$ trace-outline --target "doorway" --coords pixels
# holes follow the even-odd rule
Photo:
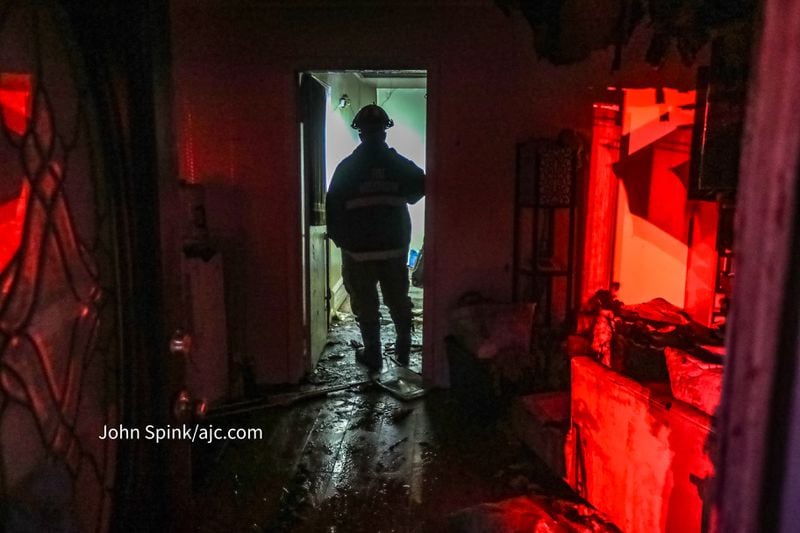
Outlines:
[[[395,124],[387,131],[387,144],[425,171],[426,165],[427,116],[427,72],[423,70],[315,70],[300,74],[301,196],[303,306],[306,370],[312,374],[320,361],[353,360],[352,353],[361,341],[342,276],[342,252],[327,236],[325,221],[325,197],[337,165],[360,144],[358,132],[350,126],[356,113],[365,105],[375,103],[383,107]],[[412,226],[408,260],[409,276],[415,273],[409,291],[413,307],[413,320],[411,369],[421,371],[423,319],[423,291],[420,280],[425,224],[425,198],[408,207]],[[384,348],[384,362],[392,361],[395,333],[388,311],[381,302],[381,336]]]

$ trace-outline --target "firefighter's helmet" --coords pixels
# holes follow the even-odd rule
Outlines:
[[[386,130],[395,124],[383,108],[375,104],[369,104],[361,108],[352,121],[351,126],[354,129],[360,130],[370,126],[379,126]]]

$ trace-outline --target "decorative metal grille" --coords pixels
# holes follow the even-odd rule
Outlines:
[[[115,240],[109,192],[99,154],[97,128],[80,54],[71,38],[67,19],[56,3],[41,1],[7,1],[0,3],[0,99],[3,131],[0,138],[0,360],[0,497],[4,502],[2,519],[7,530],[107,531],[111,509],[116,448],[113,441],[100,439],[104,426],[118,426],[119,351]]]
[[[543,142],[539,149],[539,160],[538,177],[539,191],[538,204],[544,206],[560,206],[567,207],[572,205],[572,190],[575,173],[574,163],[575,155],[575,150],[568,146],[564,146],[556,142]]]

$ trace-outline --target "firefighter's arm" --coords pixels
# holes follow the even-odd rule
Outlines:
[[[407,203],[414,204],[420,200],[425,195],[424,185],[425,175],[424,171],[411,161],[407,159],[403,158],[400,165],[402,172],[402,192],[406,199]]]

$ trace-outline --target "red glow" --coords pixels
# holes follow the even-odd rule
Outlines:
[[[180,172],[182,177],[189,183],[197,183],[196,166],[196,160],[194,146],[194,131],[193,116],[187,99],[183,98],[181,102],[182,113],[180,115],[181,126],[178,143],[180,147]]]
[[[691,406],[672,397],[666,384],[645,385],[623,376],[586,357],[574,357],[572,361],[572,387],[571,398],[572,428],[565,447],[568,482],[624,531],[669,532],[700,531],[705,514],[710,512],[710,481],[714,475],[714,467],[708,454],[708,443],[714,439],[710,416]]]
[[[694,102],[694,91],[682,92],[665,88],[662,100],[657,100],[656,89],[624,89],[624,106],[611,101],[597,102],[593,104],[594,120],[589,177],[586,202],[585,242],[581,295],[584,300],[598,289],[607,289],[612,281],[620,282],[620,299],[631,302],[645,301],[657,297],[664,297],[679,307],[684,305],[689,235],[689,220],[687,190],[693,111],[689,105]]]
[[[717,251],[716,246],[719,216],[719,211],[716,202],[706,201],[692,201],[690,205],[691,229],[692,233],[690,239],[691,245],[689,249],[685,301],[685,309],[693,319],[703,324],[710,324],[713,310],[717,263]]]
[[[664,101],[657,101],[655,89],[625,90],[625,97],[620,159],[614,166],[614,171],[621,180],[616,208],[617,213],[613,273],[614,280],[620,282],[619,298],[628,302],[640,302],[661,296],[681,308],[685,303],[689,234],[689,218],[686,169],[690,157],[692,110],[686,105],[694,101],[694,91],[682,92],[664,88]]]
[[[19,135],[23,135],[26,131],[30,114],[31,78],[29,75],[21,74],[16,74],[0,73],[0,108],[2,108],[2,115],[5,126],[11,131]]]
[[[4,270],[20,246],[29,193],[29,186],[27,180],[20,178],[18,188],[13,187],[9,190],[4,190],[0,200],[0,270]],[[30,115],[31,79],[29,75],[0,73],[0,108],[4,125],[10,132],[23,136],[28,127]],[[7,172],[13,167],[3,164],[1,168]],[[11,176],[0,176],[3,179],[12,182]]]
[[[600,289],[607,289],[611,280],[611,270],[613,246],[613,233],[617,196],[617,179],[612,170],[612,165],[619,157],[620,128],[617,122],[618,105],[613,104],[595,103],[594,108],[594,122],[593,126],[588,188],[588,200],[586,204],[586,215],[584,261],[582,276],[581,300],[583,301]]]
[[[0,204],[0,270],[3,270],[17,251],[20,245],[29,193],[29,188],[27,181],[23,181],[20,196],[16,198]]]

